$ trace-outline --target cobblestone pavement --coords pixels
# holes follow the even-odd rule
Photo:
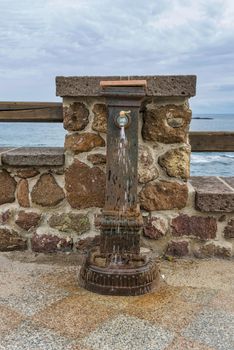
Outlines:
[[[187,260],[161,261],[162,284],[159,291],[137,297],[113,297],[94,294],[80,288],[77,281],[77,276],[79,269],[79,261],[76,255],[59,254],[50,256],[41,254],[37,255],[28,252],[20,253],[0,253],[0,350],[42,350],[129,350],[185,350],[189,349],[202,350],[234,350],[234,281],[233,260]]]

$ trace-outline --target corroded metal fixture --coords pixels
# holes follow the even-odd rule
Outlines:
[[[150,291],[159,284],[159,270],[157,264],[152,256],[151,251],[140,247],[140,232],[143,222],[137,199],[137,186],[138,182],[137,175],[138,147],[138,118],[139,110],[142,100],[145,96],[146,80],[141,80],[100,81],[101,94],[106,97],[108,110],[107,151],[106,190],[105,205],[99,222],[101,231],[100,245],[93,248],[88,254],[81,269],[80,276],[81,285],[88,290],[102,294],[119,295],[139,295]]]

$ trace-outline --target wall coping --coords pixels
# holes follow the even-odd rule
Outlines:
[[[196,92],[196,75],[174,75],[162,76],[156,75],[154,76],[73,76],[68,77],[60,76],[56,77],[56,95],[62,97],[77,96],[92,96],[92,97],[101,95],[100,82],[102,80],[147,80],[146,96],[171,97],[190,97],[195,96]]]
[[[0,148],[0,164],[4,165],[13,166],[41,166],[39,167],[48,166],[63,166],[65,161],[64,148],[62,147],[21,147],[17,148]]]

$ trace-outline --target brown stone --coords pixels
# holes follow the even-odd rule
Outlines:
[[[6,251],[23,250],[27,249],[27,240],[19,235],[16,231],[7,229],[8,228],[0,228],[0,251]]]
[[[73,242],[72,238],[68,237],[66,238],[62,238],[55,235],[44,234],[42,235],[35,234],[32,238],[31,241],[32,250],[36,252],[40,252],[47,253],[59,251],[71,251],[73,246]]]
[[[89,121],[89,111],[86,107],[84,103],[77,102],[73,102],[69,107],[63,107],[63,118],[64,128],[69,131],[77,131],[82,130],[88,125]]]
[[[31,168],[24,168],[17,170],[17,171],[16,175],[21,178],[30,178],[35,176],[39,174],[39,171],[35,170],[37,169]]]
[[[106,105],[101,103],[96,103],[93,108],[94,118],[92,125],[93,130],[97,130],[95,131],[106,133],[107,131],[107,124],[108,110]]]
[[[20,211],[15,222],[18,226],[28,231],[29,229],[33,227],[37,227],[39,223],[41,216],[40,214],[34,212],[30,212]]]
[[[190,181],[196,192],[195,200],[195,204],[197,209],[203,212],[222,212],[226,213],[230,212],[234,212],[234,191],[226,184],[218,178],[214,176],[199,176],[195,177],[191,177]]]
[[[0,213],[0,225],[3,225],[8,223],[10,219],[12,214],[10,210],[8,209]]]
[[[63,232],[67,232],[71,233],[75,232],[79,234],[81,234],[87,232],[90,228],[90,224],[88,216],[84,214],[68,213],[63,213],[61,214],[55,214],[50,217],[48,221],[49,225],[53,228],[55,228]]]
[[[67,193],[67,199],[72,208],[82,209],[92,207],[103,207],[105,198],[105,174],[97,167],[91,168],[78,160],[75,160],[73,164],[68,168],[65,174],[65,185]]]
[[[144,145],[140,145],[139,147],[138,166],[138,179],[139,183],[146,183],[153,180],[157,178],[159,174],[158,173],[157,167],[155,166],[153,157],[150,151],[149,147],[148,147]]]
[[[180,257],[185,256],[189,254],[188,243],[187,241],[170,241],[167,247],[166,254],[169,255]]]
[[[17,197],[19,205],[23,207],[30,207],[29,196],[29,190],[28,181],[25,179],[21,179],[18,184],[17,189]]]
[[[0,172],[0,205],[2,204],[14,202],[15,198],[16,182],[13,177],[11,177],[9,173],[7,171],[3,170],[1,171]]]
[[[228,223],[224,230],[224,237],[227,239],[234,238],[234,219],[231,219]]]
[[[172,234],[175,236],[184,236],[184,235],[188,236],[192,235],[200,238],[205,240],[214,238],[216,237],[217,227],[217,223],[216,219],[212,217],[190,216],[189,216],[185,214],[181,214],[172,220],[171,227],[172,225]]]
[[[156,240],[162,237],[167,233],[168,229],[168,224],[167,220],[160,217],[148,216],[149,217],[144,217],[143,235],[151,239],[156,239]]]
[[[230,246],[226,244],[223,245],[218,243],[212,242],[211,242],[204,245],[199,249],[198,253],[194,253],[199,257],[219,257],[224,258],[231,257],[232,253],[232,251],[231,246]]]
[[[168,144],[173,143],[187,142],[187,136],[190,122],[191,118],[191,110],[185,105],[174,105],[158,106],[155,104],[149,104],[143,112],[143,125],[142,134],[144,139],[148,141],[155,141],[164,143]],[[178,118],[184,120],[180,127],[179,124],[172,123],[172,119],[178,120]]]
[[[139,195],[140,202],[141,208],[147,210],[151,211],[156,210],[168,210],[177,208],[181,209],[186,206],[188,195],[188,189],[186,184],[180,184],[175,182],[161,181],[159,182],[149,183],[144,186]]]
[[[87,156],[87,160],[91,162],[93,165],[104,164],[106,163],[106,155],[102,154],[90,154]]]
[[[188,147],[184,147],[184,146],[179,148],[170,150],[163,155],[159,157],[159,163],[165,170],[169,176],[174,177],[181,178],[186,180],[189,178],[190,174],[190,148]]]
[[[100,235],[97,235],[93,237],[88,237],[84,239],[80,239],[75,245],[76,249],[81,252],[87,252],[93,248],[97,245],[100,245]]]
[[[66,135],[65,142],[65,148],[66,150],[70,150],[76,153],[87,152],[91,151],[93,148],[98,147],[103,147],[105,146],[105,142],[103,138],[100,135],[92,133],[81,133],[83,134],[74,133],[76,134]]]
[[[64,198],[65,196],[63,191],[61,187],[59,187],[54,178],[51,174],[43,174],[32,189],[31,197],[33,202],[42,206],[54,206],[61,202]]]

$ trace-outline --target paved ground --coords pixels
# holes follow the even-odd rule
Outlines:
[[[159,292],[137,297],[112,297],[93,294],[81,289],[77,283],[78,263],[76,255],[67,255],[47,256],[28,253],[0,253],[0,350],[11,350],[40,350],[128,350],[185,350],[189,349],[204,350],[234,350],[234,280],[233,261],[215,260],[193,260],[161,261],[161,272],[165,280]]]

